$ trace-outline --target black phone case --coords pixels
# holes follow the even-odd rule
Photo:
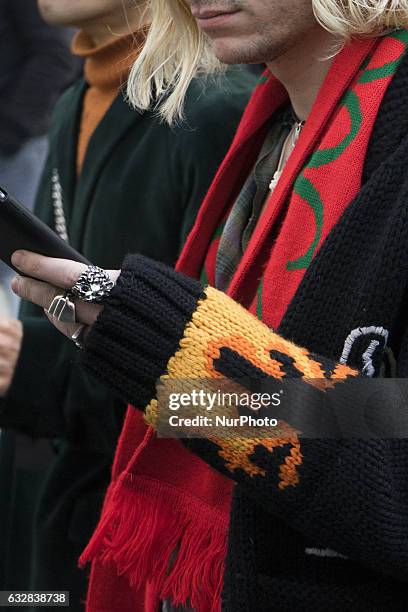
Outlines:
[[[89,265],[89,261],[69,245],[50,228],[25,207],[9,195],[6,190],[0,187],[0,259],[13,269],[15,269],[11,262],[11,256],[17,250],[27,250],[50,257],[68,259]]]

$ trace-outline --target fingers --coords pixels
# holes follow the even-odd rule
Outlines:
[[[4,316],[0,316],[0,348],[2,347],[2,338],[19,339],[22,335],[22,326],[21,321],[8,317]]]
[[[80,300],[74,300],[76,308],[76,319],[77,323],[78,323],[82,323],[88,326],[92,326],[94,324],[97,317],[103,308],[101,305],[83,302]],[[76,328],[79,326],[76,324]]]
[[[64,289],[70,289],[77,281],[80,275],[86,270],[87,266],[74,261],[47,257],[27,251],[20,250],[12,254],[12,264],[25,275],[32,277]]]
[[[47,309],[51,304],[53,300],[57,295],[61,295],[61,291],[49,284],[41,281],[30,278],[17,276],[12,280],[11,287],[14,293],[24,300],[28,300],[41,307]]]
[[[0,317],[0,397],[4,397],[10,387],[18,359],[21,347],[23,333],[22,324],[20,321],[13,319],[4,317]]]
[[[0,358],[4,358],[8,360],[12,359],[13,355],[20,350],[21,346],[23,333],[22,332],[22,325],[19,330],[13,331],[12,335],[5,333],[0,333]]]
[[[78,300],[73,300],[75,307],[75,324],[65,324],[68,331],[64,331],[63,326],[65,326],[54,317],[46,313],[50,321],[61,331],[66,335],[70,337],[78,326],[78,323],[82,323],[88,326],[92,326],[103,307],[100,305],[88,303]],[[51,303],[45,308],[46,312]],[[60,291],[58,295],[62,295]],[[73,325],[73,332],[72,330]]]
[[[13,292],[23,299],[30,301],[47,311],[52,302],[55,297],[63,294],[62,290],[47,283],[30,278],[17,276],[13,280],[11,284]],[[88,325],[92,325],[95,321],[103,306],[84,302],[80,300],[74,300],[76,315],[76,321]],[[61,324],[55,326],[66,335],[71,335],[62,330]],[[48,317],[53,324],[57,323],[55,317]]]
[[[11,319],[4,319],[4,323],[0,321],[0,358],[5,358],[7,362],[13,359],[15,354],[19,353],[21,347],[23,332],[22,324],[20,321]]]
[[[78,322],[74,323],[64,323],[60,321],[51,315],[45,309],[44,313],[49,320],[54,326],[57,330],[66,336],[71,339],[73,334],[78,330],[79,324]]]

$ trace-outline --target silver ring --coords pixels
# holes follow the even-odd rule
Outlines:
[[[71,335],[71,339],[75,344],[78,348],[83,349],[83,339],[84,331],[86,326],[84,324],[80,324],[82,325],[79,325],[76,331]]]
[[[75,306],[74,302],[72,302],[67,294],[57,296],[53,299],[48,309],[47,308],[47,313],[54,318],[63,323],[76,323],[76,317]]]
[[[114,283],[107,272],[103,269],[96,266],[91,265],[86,268],[72,288],[68,291],[68,296],[75,297],[87,302],[96,303],[102,303],[108,296],[114,286]]]

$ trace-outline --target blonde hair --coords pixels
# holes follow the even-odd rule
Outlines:
[[[157,104],[161,117],[170,124],[183,117],[183,102],[191,80],[199,74],[211,74],[224,70],[210,49],[210,42],[199,28],[190,11],[189,4],[186,0],[149,0],[147,9],[150,14],[151,24],[142,50],[131,70],[128,81],[127,92],[129,101],[136,109],[143,110],[149,109],[154,100]]]
[[[341,40],[346,41],[352,37],[370,36],[378,36],[396,29],[408,26],[408,0],[313,0],[313,7],[317,19],[322,26]]]
[[[151,23],[144,46],[130,73],[127,91],[129,101],[138,110],[147,110],[154,102],[162,119],[170,124],[183,118],[183,105],[186,93],[192,79],[199,74],[212,74],[222,70],[220,63],[212,53],[209,41],[199,28],[191,13],[188,0],[147,0],[147,9],[150,15]],[[341,44],[353,37],[362,36],[378,36],[395,29],[408,26],[408,0],[311,0],[316,18],[323,27],[338,38]]]

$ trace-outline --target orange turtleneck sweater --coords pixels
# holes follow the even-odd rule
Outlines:
[[[86,33],[82,31],[78,32],[74,38],[72,45],[73,54],[85,58],[84,75],[89,86],[84,96],[77,148],[77,173],[80,174],[89,141],[96,128],[106,113],[121,88],[125,85],[131,65],[137,57],[143,44],[146,30],[142,29],[134,33],[120,37],[100,46],[94,46]]]

